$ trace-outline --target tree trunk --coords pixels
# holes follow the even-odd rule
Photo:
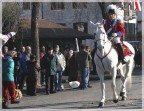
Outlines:
[[[103,18],[103,19],[107,19],[107,15],[106,10],[107,7],[105,2],[98,2],[99,6],[100,6]]]
[[[40,54],[39,47],[39,32],[38,25],[39,13],[40,3],[38,2],[33,2],[32,4],[32,8],[31,23],[31,30],[32,44],[32,53],[36,55],[37,58],[36,58],[38,62],[39,63],[40,63],[40,59],[39,54]],[[40,73],[38,76],[38,80],[37,84],[40,85]]]

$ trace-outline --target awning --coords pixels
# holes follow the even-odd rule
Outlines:
[[[46,20],[41,19],[38,21],[39,25],[39,36],[40,40],[42,39],[46,39],[44,40],[49,39],[71,39],[76,38],[84,40],[85,39],[94,39],[94,36],[83,32],[81,32],[71,28],[68,28],[59,24],[54,23]],[[22,25],[23,31],[22,30],[23,39],[30,39],[31,37],[31,19],[22,19],[25,24]]]

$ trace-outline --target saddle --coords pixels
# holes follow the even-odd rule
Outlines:
[[[133,53],[123,42],[122,46],[123,46],[124,57],[128,55],[134,54]]]
[[[122,41],[122,44],[124,56],[125,58],[125,56],[133,54],[133,52],[126,46],[128,45],[125,45]],[[118,51],[116,46],[113,42],[113,45],[117,53],[118,53]]]

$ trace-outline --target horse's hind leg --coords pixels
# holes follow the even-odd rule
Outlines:
[[[116,80],[117,70],[116,69],[118,68],[114,67],[112,70],[112,81],[111,85],[113,92],[113,102],[116,103],[118,102],[118,96],[116,90]]]
[[[132,80],[131,76],[133,69],[133,65],[134,61],[133,63],[133,57],[131,56],[130,55],[129,60],[126,64],[124,68],[126,68],[126,72],[124,74],[123,68],[120,69],[120,73],[122,82],[123,83],[121,89],[120,95],[122,98],[122,100],[126,100],[126,96],[127,98],[126,94],[127,96],[126,92],[127,94],[126,87],[127,80],[131,86],[131,82]]]
[[[127,77],[124,73],[122,68],[120,69],[119,69],[122,82],[121,91],[120,90],[120,95],[122,98],[122,100],[126,100],[126,87]]]

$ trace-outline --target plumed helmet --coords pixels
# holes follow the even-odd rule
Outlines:
[[[108,8],[106,10],[108,14],[116,14],[117,12],[117,6],[112,4],[106,7]]]

